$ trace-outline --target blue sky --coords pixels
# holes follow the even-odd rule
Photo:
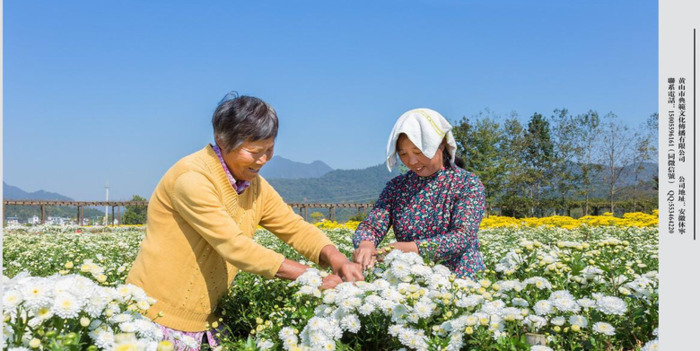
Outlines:
[[[275,1],[256,2],[230,1],[115,1],[30,1],[4,0],[4,67],[3,164],[4,181],[28,191],[43,190],[58,192],[79,200],[103,200],[105,180],[109,178],[111,199],[129,199],[134,193],[148,198],[161,176],[175,161],[212,141],[210,119],[218,99],[231,90],[262,98],[276,108],[281,123],[275,154],[300,162],[323,161],[337,169],[366,168],[383,162],[387,137],[396,118],[408,109],[427,106],[453,121],[488,109],[503,116],[515,111],[524,122],[535,112],[550,115],[555,108],[567,107],[574,115],[592,109],[604,114],[612,111],[633,128],[658,109],[658,3],[654,1]]]

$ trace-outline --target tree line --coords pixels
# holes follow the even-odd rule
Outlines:
[[[504,118],[487,111],[473,117],[464,117],[454,125],[453,132],[457,143],[458,155],[465,160],[465,168],[479,176],[486,189],[488,212],[517,217],[553,215],[570,215],[572,209],[579,208],[582,215],[597,214],[595,210],[602,208],[614,213],[656,209],[658,205],[658,176],[649,176],[648,166],[657,162],[658,114],[654,113],[632,128],[620,122],[613,112],[601,116],[594,110],[573,116],[567,109],[557,109],[549,117],[535,112],[524,125],[514,113]]]

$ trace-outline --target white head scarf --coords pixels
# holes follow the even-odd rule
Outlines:
[[[443,139],[447,138],[447,150],[450,156],[450,163],[454,164],[456,144],[452,131],[452,126],[442,115],[433,110],[425,108],[417,108],[409,111],[400,116],[393,128],[388,141],[386,153],[386,163],[390,172],[397,162],[396,151],[396,146],[400,133],[406,134],[409,139],[426,157],[430,158],[434,157]]]

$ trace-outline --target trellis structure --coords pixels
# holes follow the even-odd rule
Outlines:
[[[86,206],[105,206],[111,208],[112,219],[117,219],[121,224],[121,207],[132,206],[148,206],[148,201],[72,201],[38,200],[3,200],[3,221],[4,223],[6,213],[5,206],[40,206],[40,223],[44,224],[46,220],[46,207],[51,206],[76,206],[76,223],[82,223],[84,218],[83,211]],[[336,208],[356,208],[359,213],[371,208],[372,204],[368,203],[289,203],[288,205],[293,209],[297,209],[304,218],[308,221],[308,208],[323,208],[328,209],[328,217],[331,221],[336,219]],[[115,208],[117,213],[115,218]]]

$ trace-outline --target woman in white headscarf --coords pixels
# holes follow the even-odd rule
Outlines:
[[[410,170],[389,181],[366,219],[358,226],[353,239],[354,248],[353,260],[366,268],[374,264],[377,254],[376,248],[385,236],[389,228],[393,227],[397,242],[392,244],[393,248],[406,252],[414,252],[446,265],[460,278],[474,278],[477,273],[485,268],[480,252],[477,232],[485,210],[485,194],[484,187],[477,176],[461,168],[463,162],[455,157],[456,145],[449,122],[437,112],[426,108],[418,108],[404,113],[395,124],[388,141],[386,159],[389,170],[396,166],[397,158]]]

